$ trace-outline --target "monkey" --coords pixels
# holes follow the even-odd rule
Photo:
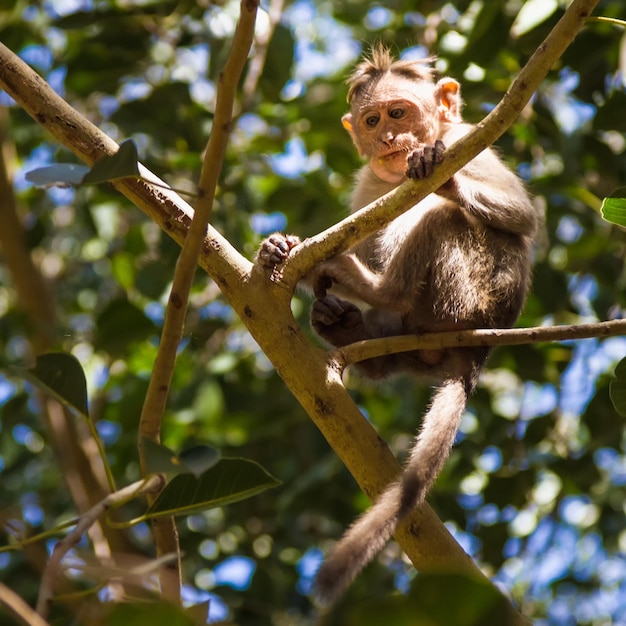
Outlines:
[[[303,281],[316,297],[311,309],[311,326],[323,340],[336,348],[365,339],[429,332],[513,326],[522,309],[530,286],[533,244],[538,226],[538,214],[523,183],[504,163],[492,148],[487,149],[454,174],[444,185],[351,249],[321,263]],[[373,47],[370,57],[359,63],[347,81],[349,110],[341,119],[365,164],[357,173],[351,201],[351,212],[357,211],[409,179],[426,179],[445,158],[445,149],[473,128],[462,120],[460,84],[448,76],[435,81],[431,59],[417,61],[395,60],[387,48]],[[489,353],[488,347],[409,351],[364,360],[352,366],[367,377],[378,380],[404,371],[437,386],[400,478],[387,487],[370,509],[349,528],[320,566],[313,585],[319,599],[330,605],[384,546],[405,516],[423,501],[449,455],[466,405]],[[256,261],[269,270],[285,262],[300,239],[275,233],[262,243]]]

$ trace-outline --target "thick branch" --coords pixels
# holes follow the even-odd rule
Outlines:
[[[104,156],[116,153],[119,147],[115,142],[57,95],[43,79],[0,41],[0,86],[36,121],[61,143],[87,164],[91,165]],[[140,180],[126,179],[114,181],[112,185],[138,207],[181,246],[185,238],[193,213],[192,207],[173,191],[168,190],[166,183],[140,164],[140,174],[145,178],[163,187],[155,187]],[[222,235],[209,225],[201,264],[217,282],[241,283],[249,273],[252,264],[236,251]]]
[[[495,346],[502,345],[517,345],[598,337],[604,338],[614,336],[626,335],[626,320],[615,320],[606,322],[550,327],[540,327],[505,329],[484,329],[427,333],[417,336],[401,336],[387,337],[356,342],[333,351],[330,356],[344,367],[355,362],[400,352],[424,349],[439,349],[453,347]]]

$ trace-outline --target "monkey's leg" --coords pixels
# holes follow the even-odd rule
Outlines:
[[[318,335],[335,347],[340,347],[357,341],[395,335],[404,334],[401,317],[390,312],[372,309],[363,312],[351,302],[343,300],[332,294],[328,294],[324,297],[316,300],[311,308],[311,324]],[[423,373],[429,372],[432,366],[421,360],[417,352],[387,355],[362,361],[353,365],[362,373],[372,379],[381,379],[401,370],[415,371],[420,368]]]
[[[314,301],[311,310],[311,324],[318,335],[335,347],[340,347],[353,342],[371,338],[364,324],[363,314],[360,309],[352,303],[341,299],[334,295],[329,294]]]

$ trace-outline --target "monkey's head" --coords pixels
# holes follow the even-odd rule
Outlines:
[[[349,86],[348,99],[351,111],[342,117],[342,123],[351,135],[360,155],[368,158],[370,167],[377,176],[387,182],[400,183],[404,178],[407,167],[407,158],[419,145],[432,144],[442,135],[442,124],[461,122],[460,109],[461,104],[459,83],[451,78],[445,78],[435,83],[432,76],[431,59],[420,61],[395,61],[386,48],[373,48],[371,58],[360,63],[348,81]]]

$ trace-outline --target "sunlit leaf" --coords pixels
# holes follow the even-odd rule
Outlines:
[[[136,147],[132,140],[127,140],[121,144],[117,153],[105,156],[98,161],[84,177],[82,183],[85,184],[96,184],[126,177],[139,177],[138,160],[138,155]]]
[[[611,400],[614,405],[617,412],[622,416],[626,417],[626,358],[619,362],[615,370],[615,379],[611,381],[609,391]]]
[[[77,358],[67,353],[60,352],[44,354],[37,357],[35,367],[21,373],[24,377],[44,391],[51,394],[64,404],[74,409],[86,417],[88,416],[87,392],[86,378],[82,367]]]
[[[90,171],[88,167],[80,164],[59,163],[35,169],[25,173],[25,179],[40,187],[53,187],[51,186],[65,187],[78,186],[82,184],[84,176]]]
[[[280,482],[269,474],[258,464],[249,459],[221,459],[219,463],[198,477],[191,474],[178,474],[165,487],[147,513],[148,517],[167,515],[185,515],[193,512],[226,505],[252,496],[277,486]]]
[[[626,228],[626,186],[618,189],[602,201],[601,214],[604,219],[609,222]]]
[[[528,0],[521,7],[511,28],[511,35],[515,37],[519,37],[532,30],[537,26],[549,18],[558,8],[558,4],[557,0]]]

